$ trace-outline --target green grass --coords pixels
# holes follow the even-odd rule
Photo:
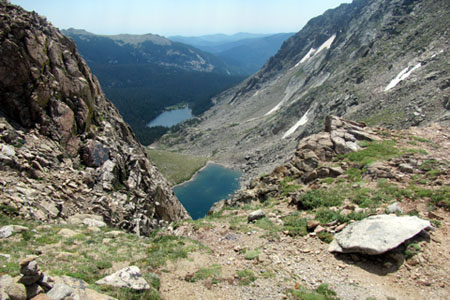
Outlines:
[[[366,166],[378,160],[384,160],[396,157],[401,155],[401,150],[395,147],[396,142],[391,140],[386,140],[378,142],[361,142],[360,146],[364,147],[362,150],[341,155],[339,156],[352,162],[360,164],[362,166]]]
[[[335,211],[325,208],[321,208],[316,211],[315,216],[316,220],[317,220],[322,223],[320,224],[325,224],[334,221],[338,221],[341,223],[345,223],[350,221],[351,220],[361,220],[368,216],[367,213],[362,213],[364,212],[359,213],[351,212],[350,214],[346,215],[341,214],[340,211]]]
[[[344,199],[340,193],[335,188],[327,189],[320,188],[322,189],[311,190],[299,195],[297,205],[300,209],[308,210],[320,207],[324,207],[339,206]]]
[[[288,216],[283,219],[283,230],[289,232],[287,233],[291,236],[303,236],[307,234],[307,221],[306,219],[299,216],[297,212]]]
[[[283,196],[287,196],[290,193],[297,192],[301,187],[302,186],[291,182],[293,181],[290,177],[286,177],[280,182],[281,192]]]
[[[168,181],[169,180],[172,184],[177,184],[185,181],[190,179],[195,173],[205,165],[208,159],[204,157],[199,157],[183,154],[168,151],[151,149],[147,148],[147,152],[152,161],[158,168]]]
[[[256,281],[257,278],[251,270],[246,269],[244,270],[238,270],[236,273],[239,279],[239,285],[242,286],[248,285],[255,281]]]
[[[217,264],[215,264],[208,267],[202,268],[197,271],[196,271],[194,275],[190,281],[194,282],[211,278],[212,280],[216,281],[220,278],[221,274],[221,266]]]
[[[95,233],[89,232],[86,226],[69,225],[65,224],[53,225],[49,227],[40,227],[40,222],[23,220],[19,218],[13,218],[4,214],[0,214],[0,225],[11,224],[26,226],[29,230],[21,233],[17,233],[7,239],[0,240],[0,253],[9,254],[11,258],[0,257],[0,276],[6,274],[13,276],[18,276],[20,272],[18,262],[27,255],[36,254],[40,255],[37,261],[41,269],[47,274],[59,276],[65,275],[84,280],[94,289],[120,299],[160,299],[158,291],[160,283],[158,277],[151,274],[159,267],[164,265],[167,261],[188,258],[190,253],[197,251],[203,251],[208,249],[196,241],[181,237],[167,236],[160,236],[156,233],[151,237],[143,237],[139,238],[135,235],[124,232],[112,240],[107,233],[115,229],[106,227]],[[107,275],[111,274],[113,265],[124,262],[128,265],[135,265],[139,267],[147,281],[155,288],[148,291],[136,292],[126,289],[117,289],[96,285],[95,282]],[[67,238],[60,235],[59,231],[64,228],[78,231],[79,233],[73,237]],[[110,242],[105,242],[105,238],[109,238]],[[200,272],[198,276],[205,276]]]
[[[319,232],[317,235],[318,238],[322,241],[329,244],[330,243],[333,241],[333,235],[331,233],[324,231],[323,232]]]
[[[246,252],[244,258],[247,260],[252,260],[257,258],[260,254],[261,253],[257,250],[249,250],[247,251]]]
[[[187,258],[189,253],[193,251],[202,249],[204,247],[198,243],[198,242],[182,237],[171,236],[161,236],[156,238],[152,240],[152,244],[147,248],[146,253],[145,263],[152,268],[156,268],[165,264],[169,260],[175,260],[185,258]]]
[[[329,290],[328,284],[321,284],[317,289],[313,290],[309,290],[306,288],[301,286],[297,289],[292,289],[287,291],[290,297],[290,299],[301,300],[335,300],[339,299],[337,296],[336,292],[330,289]]]

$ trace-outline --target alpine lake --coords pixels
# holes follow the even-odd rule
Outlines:
[[[205,216],[213,204],[218,201],[229,198],[229,196],[239,189],[240,185],[239,181],[241,176],[240,172],[232,169],[226,168],[221,165],[210,163],[205,168],[200,171],[189,181],[177,186],[173,189],[175,194],[194,220]]]

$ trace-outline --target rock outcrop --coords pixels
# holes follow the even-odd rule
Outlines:
[[[343,230],[336,235],[329,248],[329,252],[348,253],[359,253],[373,255],[381,254],[393,249],[401,244],[417,235],[423,230],[431,227],[430,222],[419,218],[415,216],[404,216],[400,217],[391,215],[379,215],[369,217],[361,221],[350,224]]]
[[[120,270],[115,273],[105,277],[102,279],[97,281],[96,284],[102,285],[106,285],[116,287],[123,287],[135,290],[146,290],[150,289],[150,286],[145,279],[144,279],[140,270],[137,266],[131,266]]]
[[[300,183],[307,184],[317,179],[329,177],[336,177],[345,173],[342,167],[332,164],[331,161],[339,155],[356,151],[361,149],[357,142],[360,141],[380,141],[381,139],[368,127],[364,123],[360,123],[341,119],[335,116],[329,116],[326,118],[324,131],[310,136],[301,140],[293,156],[282,165],[278,166],[269,174],[252,180],[247,189],[244,189],[235,194],[232,199],[226,200],[228,204],[233,204],[241,202],[248,202],[254,200],[263,200],[280,193],[279,184],[287,177],[296,180]],[[297,203],[295,193],[293,194],[291,203],[301,205]]]
[[[178,220],[190,217],[174,195],[169,184],[150,161],[127,124],[123,120],[117,110],[105,97],[98,82],[78,53],[73,41],[63,35],[44,18],[33,12],[27,12],[19,7],[0,1],[0,101],[1,105],[0,126],[0,184],[2,191],[0,198],[1,207],[24,216],[44,220],[67,217],[76,213],[92,213],[102,215],[107,223],[132,231],[148,233],[161,222]]]

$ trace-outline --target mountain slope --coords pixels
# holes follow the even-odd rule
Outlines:
[[[269,58],[275,54],[280,48],[284,41],[293,35],[293,33],[280,33],[272,35],[252,35],[236,34],[232,36],[225,36],[221,39],[216,39],[206,37],[173,37],[172,39],[190,44],[199,48],[205,51],[211,52],[219,57],[235,72],[249,75],[254,73],[260,69]]]
[[[241,33],[237,33],[232,35],[220,34],[216,34],[200,36],[169,36],[168,38],[171,40],[191,45],[198,48],[212,53],[219,52],[224,50],[223,45],[227,45],[231,43],[249,39],[256,39],[268,36],[270,34],[263,34]]]
[[[267,62],[259,72],[240,85],[223,93],[215,99],[216,105],[201,117],[201,122],[192,128],[187,126],[174,135],[164,137],[162,143],[176,149],[204,155],[214,155],[215,160],[229,163],[255,174],[270,170],[276,160],[281,162],[294,148],[300,138],[307,136],[320,130],[326,115],[333,114],[353,120],[364,121],[371,125],[402,128],[436,121],[449,126],[449,95],[450,66],[448,62],[449,20],[445,15],[450,8],[448,2],[435,0],[358,0],[350,4],[345,4],[309,21],[303,29],[284,43],[279,52]]]
[[[149,144],[159,137],[168,130],[161,127],[149,129],[146,125],[166,108],[181,103],[189,105],[193,110],[193,114],[200,114],[212,106],[210,98],[244,79],[242,76],[229,75],[229,69],[223,61],[215,56],[184,44],[173,42],[165,38],[155,35],[130,35],[100,36],[81,30],[70,29],[64,32],[74,40],[81,54],[86,60],[93,72],[98,78],[108,98],[116,105],[126,121],[130,124],[142,144]]]
[[[103,217],[109,224],[139,233],[148,234],[162,223],[189,218],[188,214],[173,193],[169,184],[150,161],[128,125],[123,120],[114,105],[106,99],[97,80],[79,54],[72,40],[63,35],[43,18],[33,12],[27,12],[19,7],[0,1],[0,104],[0,174],[2,190],[0,197],[1,212],[45,221],[66,218],[77,213],[94,213]]]

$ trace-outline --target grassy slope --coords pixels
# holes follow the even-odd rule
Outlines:
[[[147,152],[151,159],[168,181],[169,180],[172,184],[178,184],[190,179],[195,173],[205,165],[208,159],[204,157],[199,157],[177,153],[161,150],[149,149],[148,147]]]

